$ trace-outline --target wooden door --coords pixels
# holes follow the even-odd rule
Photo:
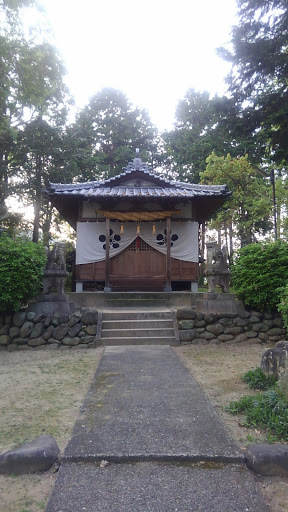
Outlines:
[[[163,290],[165,283],[165,256],[150,246],[139,237],[128,247],[128,248],[110,260],[110,282],[112,289],[133,290]]]

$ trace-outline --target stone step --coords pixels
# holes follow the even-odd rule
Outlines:
[[[174,337],[174,328],[169,328],[161,329],[163,328],[141,329],[103,329],[102,327],[102,332],[101,337],[102,339],[107,338],[120,338],[127,337],[138,338],[142,338],[161,337]]]
[[[135,345],[135,346],[139,345],[171,345],[175,346],[180,344],[175,340],[175,337],[167,337],[153,336],[155,337],[143,338],[128,337],[116,338],[102,338],[101,343],[108,346]]]
[[[103,321],[114,320],[120,320],[124,321],[129,320],[153,320],[171,319],[171,310],[159,310],[151,309],[147,308],[146,310],[134,309],[136,310],[130,309],[129,310],[123,309],[119,309],[103,310],[102,317]]]
[[[106,304],[109,308],[109,306],[122,307],[154,307],[152,306],[158,307],[162,306],[162,307],[166,306],[166,301],[165,299],[141,298],[131,298],[123,297],[123,293],[121,298],[116,298],[112,297],[106,298]]]
[[[161,292],[157,291],[153,292],[146,291],[140,292],[142,291],[129,291],[123,292],[116,292],[106,293],[107,298],[112,298],[116,299],[123,298],[123,295],[125,295],[125,298],[134,300],[138,298],[139,299],[159,300],[160,299],[166,300],[167,293],[165,292]]]
[[[134,307],[129,309],[121,308],[111,308],[103,310],[100,314],[101,320],[101,333],[98,334],[99,338],[101,337],[101,343],[105,345],[119,345],[127,344],[131,345],[162,344],[178,344],[178,336],[176,340],[175,325],[175,313],[167,308],[138,308]]]
[[[142,329],[151,328],[149,329],[160,328],[162,329],[167,328],[173,328],[173,320],[168,318],[166,319],[158,318],[132,319],[128,319],[113,319],[105,320],[107,319],[102,320],[102,329]]]

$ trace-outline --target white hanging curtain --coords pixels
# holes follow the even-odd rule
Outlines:
[[[112,221],[110,224],[110,247],[109,252],[110,258],[115,256],[127,248],[135,239],[138,236],[155,249],[164,254],[167,252],[166,222],[141,222],[140,224],[135,222],[129,222],[123,223],[124,232],[120,234],[121,223]],[[106,254],[106,227],[105,222],[77,222],[77,229],[76,258],[76,264],[85,264],[105,260]],[[175,222],[171,221],[171,257],[185,261],[198,262],[199,258],[198,239],[198,222]],[[137,225],[140,225],[140,235],[136,234]],[[155,234],[152,233],[152,228],[155,224]]]

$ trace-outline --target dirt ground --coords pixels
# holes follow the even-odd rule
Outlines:
[[[68,441],[81,404],[100,360],[103,349],[94,350],[50,351],[43,350],[28,352],[0,352],[0,453],[43,434],[51,434],[56,438],[62,453]],[[224,343],[220,345],[184,346],[174,348],[177,353],[211,401],[232,435],[243,449],[250,443],[265,440],[265,433],[241,426],[243,418],[226,413],[223,408],[231,402],[252,391],[241,381],[241,377],[247,370],[258,367],[264,349],[260,344],[244,344]],[[0,476],[0,512],[39,512],[44,511],[56,477],[56,467],[43,474],[16,476]],[[288,480],[277,478],[258,477],[260,485],[273,512],[281,512],[288,511]]]
[[[51,351],[45,350],[22,352],[0,352],[0,454],[22,443],[44,434],[50,434],[55,437],[62,453],[69,440],[79,410],[100,360],[103,348],[92,350]],[[0,512],[39,512],[45,510],[47,502],[56,478],[55,468],[48,472],[31,475],[9,476],[0,475]]]
[[[219,345],[183,346],[174,348],[178,355],[187,367],[213,405],[225,424],[231,435],[238,443],[239,447],[243,449],[251,443],[266,441],[266,434],[258,429],[243,427],[244,416],[239,415],[232,415],[225,411],[225,407],[232,401],[238,400],[243,395],[253,394],[252,390],[241,380],[241,376],[249,370],[260,366],[261,357],[265,349],[262,345],[248,342],[236,343],[230,342]],[[275,477],[271,478],[258,476],[257,479],[261,489],[272,512],[288,512],[288,479]]]

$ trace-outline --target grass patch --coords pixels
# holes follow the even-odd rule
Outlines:
[[[268,377],[265,375],[260,367],[257,368],[253,370],[250,370],[243,375],[242,380],[242,381],[247,383],[251,389],[260,390],[262,391],[267,390],[275,386],[277,380],[275,376],[268,376]]]
[[[281,386],[276,386],[273,388],[253,396],[244,396],[238,401],[231,402],[229,406],[225,409],[232,414],[245,413],[245,421],[244,425],[248,427],[259,427],[266,430],[268,435],[268,439],[275,441],[288,441],[288,406],[285,394]]]

